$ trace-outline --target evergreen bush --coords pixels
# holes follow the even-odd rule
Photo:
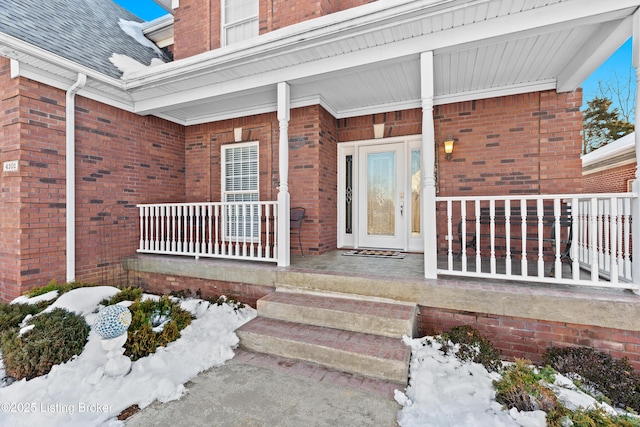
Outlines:
[[[83,351],[90,329],[83,317],[60,308],[56,308],[50,312],[43,313],[32,318],[29,323],[35,327],[20,336],[18,328],[14,327],[4,331],[0,339],[3,360],[7,374],[17,380],[25,378],[30,379],[48,373],[53,365],[60,364],[66,362]]]
[[[549,365],[561,373],[573,377],[577,374],[584,388],[596,397],[603,395],[610,399],[613,405],[623,409],[630,408],[636,412],[640,412],[640,375],[635,371],[626,358],[620,359],[614,359],[609,355],[591,348],[581,347],[570,348],[552,347],[547,350],[543,356],[544,363]]]

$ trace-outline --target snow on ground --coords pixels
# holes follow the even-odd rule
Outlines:
[[[480,364],[461,361],[451,354],[447,355],[440,351],[441,345],[431,337],[411,339],[405,337],[404,342],[412,348],[409,385],[405,392],[396,391],[395,399],[403,407],[398,415],[398,421],[401,427],[456,427],[461,426],[470,427],[501,426],[546,427],[546,415],[544,411],[521,412],[514,408],[506,412],[499,403],[495,401],[495,392],[492,386],[493,381],[501,378],[499,373],[490,373]],[[558,397],[560,402],[570,409],[575,411],[579,407],[586,409],[600,408],[612,415],[616,415],[616,411],[609,405],[601,403],[578,389],[571,380],[556,372],[554,384],[546,384]]]
[[[419,339],[405,339],[405,343],[412,348],[409,386],[404,394],[396,390],[396,399],[403,407],[398,416],[398,421],[401,426],[444,426],[493,427],[512,426],[545,427],[545,413],[541,411],[529,413],[507,412],[502,409],[502,405],[495,401],[495,392],[492,386],[492,381],[500,378],[498,373],[490,373],[480,364],[462,361],[451,355],[444,355],[440,350],[440,344],[427,338]],[[431,341],[431,345],[423,345],[427,340]]]
[[[233,350],[239,342],[234,330],[257,315],[254,309],[246,308],[234,312],[233,308],[224,304],[220,306],[196,299],[182,301],[181,306],[197,318],[183,331],[180,339],[133,363],[131,372],[127,376],[114,378],[102,375],[107,353],[102,349],[100,337],[92,331],[85,349],[81,355],[65,364],[54,367],[49,374],[28,381],[24,380],[8,384],[3,381],[5,374],[0,357],[0,426],[101,426],[114,427],[124,425],[115,418],[121,411],[134,404],[144,408],[155,400],[163,402],[178,399],[186,393],[184,383],[206,369],[223,364],[234,356]],[[459,361],[453,354],[445,355],[438,349],[442,346],[430,337],[418,339],[405,338],[404,342],[412,348],[409,385],[405,391],[396,391],[395,399],[402,407],[398,414],[398,424],[403,427],[445,427],[504,426],[545,427],[545,413],[541,411],[528,412],[506,411],[496,402],[492,382],[501,376],[496,373],[490,373],[480,364]],[[82,314],[92,325],[99,301],[118,292],[116,288],[108,287],[79,288],[63,295],[52,305]],[[557,374],[553,389],[567,407],[572,408],[600,405],[592,398],[579,391],[569,379]],[[42,296],[31,299],[23,297],[18,301],[32,303],[49,297]],[[608,412],[615,413],[612,407],[604,407]],[[144,298],[158,298],[145,293]]]
[[[106,352],[102,349],[100,337],[91,330],[87,344],[81,355],[65,364],[54,366],[49,374],[28,381],[22,380],[7,386],[0,382],[0,425],[5,426],[116,426],[124,424],[114,419],[121,411],[134,404],[144,408],[155,400],[165,402],[179,398],[187,392],[183,384],[204,370],[221,365],[234,356],[233,351],[239,340],[233,331],[256,315],[255,310],[247,307],[236,312],[228,305],[211,305],[207,302],[198,300],[187,300],[181,305],[198,317],[182,331],[180,339],[133,363],[131,372],[127,376],[114,378],[103,375],[103,368],[106,362]],[[92,324],[99,301],[118,292],[116,288],[106,287],[78,288],[62,295],[54,304],[85,316],[88,323]],[[5,377],[4,370],[0,367],[0,378]]]

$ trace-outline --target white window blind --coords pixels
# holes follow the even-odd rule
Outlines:
[[[223,44],[228,45],[247,39],[258,36],[258,0],[223,0],[222,32]]]
[[[252,205],[240,202],[246,202],[259,201],[259,166],[258,145],[257,141],[247,143],[222,146],[222,167],[223,201],[239,203],[227,207],[226,218],[226,229],[228,237],[258,237],[258,223],[259,219],[258,210],[254,207],[252,211]]]

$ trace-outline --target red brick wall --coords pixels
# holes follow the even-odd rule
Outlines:
[[[79,280],[94,282],[103,282],[110,279],[111,268],[119,270],[122,257],[134,255],[138,245],[139,227],[137,219],[139,214],[136,203],[185,202],[185,178],[184,127],[152,116],[140,116],[77,96],[76,107],[76,246],[76,275]]]
[[[174,44],[173,53],[176,60],[192,56],[200,53],[219,48],[221,44],[221,0],[181,0],[180,5],[174,12]],[[259,34],[264,34],[278,29],[325,15],[370,3],[376,0],[316,0],[312,1],[290,0],[259,0]]]
[[[0,243],[0,296],[0,300],[7,300],[9,296],[19,294],[20,268],[20,233],[19,229],[20,219],[20,204],[21,196],[20,189],[22,177],[22,172],[3,172],[0,168]],[[19,141],[21,130],[24,126],[19,120],[19,89],[18,80],[10,79],[10,63],[8,59],[0,57],[0,164],[6,161],[20,160]]]
[[[122,257],[135,254],[138,235],[136,203],[175,200],[184,201],[184,131],[182,127],[159,119],[140,116],[76,96],[76,278],[85,281],[100,281],[109,268],[119,268]],[[19,173],[2,174],[2,211],[2,236],[7,238],[2,247],[1,299],[6,300],[14,298],[31,287],[44,285],[54,279],[63,283],[66,279],[66,251],[65,92],[24,78],[9,80],[6,72],[0,79],[4,115],[0,148],[3,160],[21,160]],[[106,233],[103,224],[113,224]]]
[[[65,266],[64,163],[65,119],[64,92],[23,78],[7,81],[10,77],[6,75],[2,79],[5,84],[15,84],[18,89],[14,93],[11,125],[4,129],[11,137],[10,144],[1,150],[8,160],[19,160],[20,172],[9,174],[7,182],[18,197],[11,200],[11,219],[5,224],[9,226],[7,232],[17,237],[6,242],[13,254],[8,259],[13,271],[8,273],[2,291],[3,300],[13,299],[30,286],[45,284],[53,278],[64,279]]]
[[[419,336],[436,334],[459,325],[470,325],[477,329],[490,340],[495,347],[507,358],[525,358],[537,363],[542,362],[542,355],[547,348],[553,346],[565,347],[570,346],[591,347],[608,353],[615,358],[627,357],[635,369],[640,369],[640,332],[629,331],[592,326],[529,319],[436,309],[428,307],[420,307],[419,322]]]
[[[173,52],[175,61],[220,47],[221,24],[220,17],[220,0],[181,0],[180,5],[174,12],[174,45]]]
[[[559,94],[552,91],[547,91],[445,105],[435,107],[435,128],[440,170],[439,181],[440,195],[447,196],[577,193],[581,191],[580,131],[581,127],[581,91]],[[456,139],[452,161],[445,160],[442,142],[448,135]]]
[[[374,139],[373,124],[385,123],[384,138],[391,137],[414,135],[421,133],[422,119],[422,113],[421,109],[413,109],[394,112],[363,116],[356,117],[338,120],[338,142],[344,142]]]
[[[246,304],[256,308],[256,301],[266,295],[275,291],[275,287],[263,286],[233,282],[227,282],[212,280],[208,280],[175,275],[169,276],[161,274],[141,272],[137,274],[145,291],[158,294],[168,294],[172,292],[178,292],[187,290],[195,294],[200,294],[202,298],[217,297],[223,295],[235,298]]]
[[[304,207],[306,211],[301,236],[304,252],[321,253],[335,249],[336,229],[336,206],[337,154],[335,130],[335,119],[320,107],[316,106],[292,109],[289,124],[289,189],[292,206]],[[221,147],[234,141],[233,128],[243,127],[243,141],[259,141],[260,199],[276,201],[278,192],[279,125],[275,113],[271,113],[193,126],[186,128],[186,161],[187,201],[221,201],[221,166],[220,161]],[[293,253],[299,252],[299,248],[296,243],[292,248]]]
[[[583,191],[586,193],[610,193],[627,192],[627,181],[635,178],[636,163],[631,163],[629,164],[620,166],[610,169],[588,174],[583,176]]]
[[[565,94],[557,94],[553,91],[532,93],[436,106],[434,110],[435,134],[439,167],[439,195],[448,196],[576,193],[582,190],[581,175],[580,144],[581,114],[579,110],[581,103],[581,91]],[[385,138],[421,134],[422,116],[421,108],[338,120],[338,142],[373,139],[373,123],[385,123]],[[442,143],[449,135],[456,139],[452,161],[445,160]]]

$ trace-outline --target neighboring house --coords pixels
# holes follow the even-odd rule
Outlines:
[[[585,193],[618,193],[632,191],[631,185],[635,177],[637,164],[636,157],[635,133],[631,133],[619,139],[582,156],[583,189]]]
[[[423,307],[423,324],[438,324],[437,318],[483,319],[494,331],[533,330],[550,334],[522,352],[537,354],[540,346],[571,336],[574,345],[585,329],[600,328],[596,336],[638,339],[636,305],[618,301],[594,308],[592,299],[566,299],[552,292],[521,307],[502,294],[475,294],[472,288],[434,296],[452,283],[476,283],[472,279],[520,281],[527,292],[538,283],[611,287],[637,291],[640,280],[631,276],[630,249],[607,252],[610,279],[582,278],[573,250],[596,251],[590,240],[577,238],[567,247],[567,228],[585,222],[595,234],[588,212],[582,220],[583,183],[580,169],[582,81],[631,36],[640,37],[638,0],[599,2],[588,0],[379,0],[272,0],[157,0],[174,16],[139,25],[133,16],[107,0],[0,0],[0,162],[4,164],[0,179],[0,298],[5,301],[51,280],[105,281],[137,252],[271,262],[286,269],[300,248],[289,243],[289,207],[306,208],[302,246],[306,257],[323,254],[342,248],[389,248],[424,254],[423,280],[401,296],[385,289],[384,297],[407,299]],[[206,279],[145,270],[145,285],[161,289],[209,285]],[[258,297],[274,288],[257,284],[261,277],[288,270],[262,270],[249,278],[248,268],[241,279],[216,278],[215,287],[234,281],[235,291]],[[640,350],[622,345],[620,352],[640,364]],[[148,259],[141,256],[128,264],[132,271]],[[444,142],[454,142],[453,153],[445,154]],[[630,217],[629,211],[620,212],[617,225]],[[575,267],[568,274],[561,271],[569,261]],[[557,323],[564,329],[551,338]],[[618,242],[630,240],[628,229]],[[593,260],[593,272],[603,267]]]

